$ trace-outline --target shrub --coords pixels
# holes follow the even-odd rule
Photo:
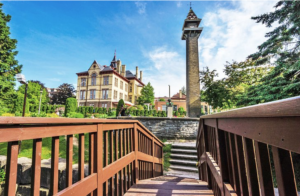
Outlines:
[[[159,101],[167,101],[163,98],[160,98]]]
[[[125,107],[125,104],[123,99],[120,99],[117,106],[116,112],[116,116],[118,116],[121,110],[122,106]]]
[[[89,109],[89,113],[94,113],[94,107],[90,106]]]
[[[67,114],[67,117],[72,118],[84,118],[84,115],[80,113],[72,112],[71,112]]]
[[[0,184],[4,184],[5,182],[5,178],[6,172],[5,174],[5,169],[0,168]]]
[[[72,112],[75,112],[77,107],[77,100],[74,98],[68,98],[66,99],[65,114]]]
[[[167,117],[166,111],[162,111],[162,113],[161,117]]]
[[[15,112],[15,116],[19,117],[22,116],[21,112],[17,111]]]
[[[179,117],[178,116],[178,113],[179,115],[178,111],[175,111],[175,116]]]
[[[184,108],[183,107],[179,107],[178,110],[178,111],[180,114],[181,116],[183,114],[184,110]]]
[[[162,111],[158,111],[157,113],[157,117],[161,117],[161,115]]]
[[[138,105],[136,106],[138,110],[144,110],[144,107],[142,105]]]
[[[87,118],[91,118],[92,114],[90,113],[86,113],[85,116]]]
[[[183,111],[183,115],[186,116],[186,111]]]
[[[7,117],[11,117],[15,116],[15,114],[9,113],[3,113],[2,116]]]
[[[157,111],[156,110],[152,110],[152,114],[154,117],[157,116]]]
[[[50,113],[52,114],[47,114],[46,117],[54,118],[58,118],[60,116],[55,113]],[[42,117],[41,115],[40,117]]]

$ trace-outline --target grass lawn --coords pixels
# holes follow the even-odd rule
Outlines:
[[[165,144],[165,146],[163,148],[163,153],[164,163],[163,168],[164,166],[164,171],[168,171],[169,167],[170,167],[170,163],[169,163],[171,152],[171,148],[172,144]]]

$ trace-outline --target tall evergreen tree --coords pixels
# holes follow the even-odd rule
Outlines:
[[[261,79],[261,83],[251,87],[238,103],[240,105],[251,105],[285,98],[298,95],[300,94],[300,15],[300,1],[295,0],[291,1],[279,1],[275,6],[276,10],[273,12],[254,17],[252,19],[271,28],[273,24],[279,24],[274,30],[267,33],[266,36],[268,39],[258,47],[259,51],[249,56],[252,60],[257,60],[257,65],[260,65],[274,61],[275,68],[265,77]]]
[[[2,8],[3,4],[0,2],[0,108],[8,107],[13,108],[13,101],[16,97],[16,93],[14,89],[15,83],[15,75],[21,72],[22,65],[19,65],[18,61],[15,58],[18,53],[15,49],[16,49],[17,39],[10,39],[10,28],[6,24],[11,20],[11,16],[3,13]]]

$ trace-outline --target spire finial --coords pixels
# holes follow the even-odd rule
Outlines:
[[[190,9],[192,9],[192,2],[190,2]]]

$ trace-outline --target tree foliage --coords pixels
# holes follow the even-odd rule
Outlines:
[[[186,89],[184,85],[180,90],[182,91],[182,94],[186,95]]]
[[[40,86],[40,82],[34,81],[35,82],[29,81],[28,84],[27,95],[26,99],[27,99],[29,104],[34,106],[38,106],[39,104],[41,93],[40,94],[41,89],[43,91],[42,94],[41,105],[44,105],[49,103],[49,99],[48,94],[45,88],[42,88],[41,84]],[[19,85],[18,93],[22,94],[24,97],[25,91],[25,85],[21,85],[20,87]]]
[[[261,79],[261,83],[250,88],[248,92],[244,95],[238,103],[239,106],[247,105],[251,105],[276,100],[298,95],[300,94],[300,33],[299,29],[300,25],[300,1],[279,1],[275,6],[276,10],[273,12],[254,17],[252,19],[271,28],[273,24],[280,24],[274,29],[266,34],[267,40],[258,47],[259,51],[249,56],[249,57],[256,61],[257,65],[262,65],[271,61],[274,61],[274,65],[275,67],[268,75]]]
[[[76,112],[77,108],[77,102],[76,98],[74,98],[70,97],[72,98],[67,98],[66,100],[65,115],[66,115],[72,112]]]
[[[116,116],[118,116],[123,106],[124,108],[125,106],[125,104],[123,99],[120,99],[117,106],[116,112]]]
[[[139,105],[143,105],[145,103],[149,103],[154,104],[154,89],[151,85],[150,82],[145,86],[143,87],[141,91],[141,95],[138,99],[138,101],[137,99]]]
[[[7,15],[2,12],[2,8],[3,4],[0,2],[0,108],[7,107],[13,108],[13,101],[16,97],[16,93],[14,89],[15,83],[15,75],[21,72],[22,65],[19,65],[18,61],[15,58],[18,53],[15,49],[16,49],[17,39],[10,39],[10,28],[6,24],[11,20],[11,16]]]
[[[248,59],[248,60],[241,62],[234,61],[230,62],[226,62],[224,72],[227,77],[217,80],[218,74],[215,70],[210,71],[207,67],[202,71],[200,71],[200,81],[203,86],[203,90],[201,94],[201,100],[207,102],[214,108],[231,108],[235,106],[239,102],[241,98],[247,91],[252,85],[256,85],[260,83],[260,78],[266,75],[272,68],[265,65],[257,66],[255,61]]]
[[[66,103],[66,99],[74,96],[73,94],[75,91],[74,86],[71,84],[64,83],[62,84],[58,87],[58,89],[56,93],[55,93],[51,99],[51,103],[54,104],[59,104],[64,105]]]

